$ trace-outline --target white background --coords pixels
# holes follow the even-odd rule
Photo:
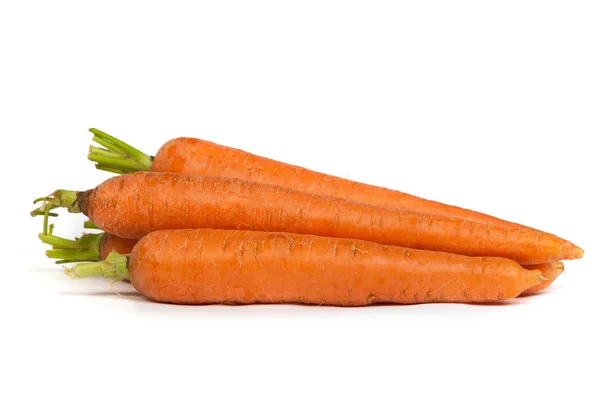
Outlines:
[[[0,364],[3,368],[0,398],[15,399],[57,395],[64,399],[171,398],[457,398],[598,398],[598,263],[598,138],[600,120],[600,7],[598,1],[397,1],[303,1],[127,2],[2,2],[0,6],[0,114],[3,223]],[[48,259],[36,237],[42,221],[28,216],[32,200],[59,188],[88,189],[108,178],[85,159],[93,125],[151,153],[172,136],[196,136],[314,169],[486,212],[564,236],[587,250],[584,259],[566,263],[566,272],[543,294],[496,306],[452,305],[391,306],[350,309],[299,306],[185,307],[154,304],[134,296],[131,287],[119,283],[118,289],[130,298],[117,297],[103,280],[71,281]],[[57,233],[69,236],[80,234],[81,217],[65,214],[58,221]]]

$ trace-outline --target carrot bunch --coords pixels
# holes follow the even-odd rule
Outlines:
[[[92,189],[81,191],[58,190],[49,196],[35,200],[44,204],[31,215],[44,215],[44,229],[39,239],[53,247],[46,254],[60,263],[81,262],[66,271],[73,278],[96,276],[129,280],[140,293],[156,301],[183,304],[204,304],[299,303],[349,306],[379,303],[488,302],[512,298],[547,288],[565,268],[561,261],[582,258],[583,250],[572,243],[555,235],[477,212],[417,197],[401,192],[335,177],[198,139],[177,138],[165,143],[154,158],[99,130],[91,129],[94,141],[103,147],[90,146],[88,158],[96,163],[96,168],[118,174]],[[70,240],[54,236],[48,221],[57,207],[86,215],[90,226],[105,231]]]

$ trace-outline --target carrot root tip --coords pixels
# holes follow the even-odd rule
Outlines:
[[[570,242],[566,242],[563,246],[563,255],[565,259],[581,259],[584,255],[584,250],[581,248]]]

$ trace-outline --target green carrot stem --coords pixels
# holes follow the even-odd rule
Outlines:
[[[91,277],[120,278],[129,280],[129,271],[128,266],[129,256],[120,254],[112,250],[106,260],[98,262],[88,263],[81,263],[74,266],[72,268],[66,269],[65,273],[72,278],[75,279]]]
[[[58,263],[86,261],[97,261],[101,260],[100,249],[104,233],[92,234],[86,234],[79,238],[72,240],[56,236],[52,234],[52,224],[48,234],[39,234],[38,236],[42,242],[52,246],[52,249],[46,251],[46,255],[50,258],[58,259]]]
[[[94,141],[109,150],[106,150],[117,154],[118,154],[122,156],[127,156],[127,152],[111,142],[102,138],[98,136],[94,135],[92,139]]]
[[[95,223],[90,220],[86,220],[84,223],[84,228],[87,229],[100,229]]]
[[[77,213],[81,212],[78,201],[78,196],[79,192],[63,190],[58,190],[48,196],[34,199],[34,204],[41,202],[43,202],[42,206],[31,211],[30,215],[33,217],[41,215],[44,215],[43,226],[43,234],[48,235],[48,222],[50,216],[58,216],[54,213],[50,213],[51,210],[60,207],[68,208],[66,209],[72,213]]]
[[[84,278],[91,277],[104,276],[104,265],[107,264],[110,268],[110,264],[105,261],[89,263],[78,264],[71,268],[65,270],[68,276],[72,278]]]
[[[109,150],[90,145],[90,152],[92,152],[92,151],[96,154],[114,158],[119,158],[120,156],[115,154]]]
[[[131,172],[121,169],[115,168],[101,164],[96,164],[95,167],[96,169],[121,175],[124,174],[131,173]]]
[[[139,165],[137,161],[130,158],[128,158],[111,153],[105,149],[101,149],[90,145],[90,149],[88,155],[88,159],[97,163],[97,164],[104,165],[114,168],[125,170],[129,172],[136,172],[142,170]]]
[[[106,133],[95,128],[90,128],[89,131],[99,138],[107,140],[126,152],[131,155],[142,155],[149,158],[149,157],[139,150],[116,138]]]
[[[76,240],[72,240],[52,235],[50,231],[48,234],[39,234],[38,236],[41,241],[45,244],[51,245],[53,248],[60,249],[77,249],[79,246]]]
[[[64,259],[66,260],[60,259],[55,261],[55,264],[63,264],[76,262],[85,261],[87,260],[72,260]]]
[[[46,251],[47,257],[59,259],[54,263],[58,264],[87,261],[101,261],[101,246],[104,233],[99,233],[97,234],[84,234],[82,237],[75,240],[71,240],[60,238],[66,242],[57,242],[64,245],[61,247],[54,245],[52,250]],[[84,229],[100,229],[96,224],[87,219],[84,223]],[[68,243],[70,247],[64,246]]]
[[[45,215],[45,213],[43,210],[37,209],[32,211],[31,212],[31,216],[36,216]],[[56,213],[48,213],[48,215],[53,217],[57,217],[59,215]]]
[[[93,140],[105,148],[99,148],[91,145],[88,155],[88,159],[95,162],[98,169],[116,173],[132,173],[138,171],[149,171],[152,165],[153,157],[148,155],[116,138],[95,128],[88,129],[94,134]]]
[[[46,197],[42,197],[34,200],[34,205],[40,202],[44,202],[42,206],[33,210],[31,213],[32,216],[41,215],[47,211],[60,207],[67,208],[68,211],[72,213],[81,213],[77,199],[78,191],[58,190]]]
[[[73,262],[94,261],[98,261],[100,258],[97,251],[93,250],[71,250],[54,249],[48,250],[46,252],[47,257],[57,259],[56,263],[68,263]]]

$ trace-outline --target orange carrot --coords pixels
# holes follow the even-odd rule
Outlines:
[[[113,252],[105,262],[78,265],[66,271],[73,278],[93,276],[128,279],[139,292],[154,301],[183,304],[209,304],[296,303],[343,306],[360,306],[378,303],[485,302],[514,298],[528,288],[540,282],[541,271],[528,271],[512,260],[490,257],[469,257],[452,254],[409,249],[356,240],[294,234],[202,229],[152,231],[133,248],[130,257]]]
[[[543,278],[541,283],[528,289],[523,294],[529,294],[541,291],[545,289],[551,285],[555,281],[558,276],[562,274],[564,270],[564,266],[562,262],[558,261],[554,261],[542,264],[525,266],[526,269],[533,270],[537,270],[541,271]]]
[[[564,248],[561,240],[549,234],[542,234],[519,228],[510,228],[481,224],[463,220],[350,202],[343,199],[312,195],[284,188],[233,179],[166,173],[138,172],[109,179],[96,188],[85,192],[57,191],[52,196],[39,199],[47,202],[43,209],[45,214],[55,207],[67,207],[70,212],[83,212],[103,230],[124,238],[140,238],[153,231],[165,229],[196,228],[255,230],[296,233],[365,240],[386,244],[475,256],[495,256],[509,258],[523,264],[535,264],[557,259],[573,258],[581,255]],[[33,214],[43,213],[37,209]]]
[[[299,191],[325,196],[344,198],[351,201],[385,207],[407,209],[426,214],[433,214],[453,218],[461,218],[469,221],[509,228],[534,231],[542,235],[541,231],[474,211],[421,198],[405,193],[336,177],[248,153],[241,150],[194,138],[178,138],[170,140],[161,147],[155,157],[151,157],[106,133],[93,128],[94,140],[107,148],[103,149],[91,146],[88,158],[96,163],[97,168],[118,173],[127,173],[141,170],[233,178],[284,187]],[[559,238],[568,254],[583,254],[582,250],[566,240]]]
[[[86,234],[75,240],[70,240],[51,235],[40,235],[40,238],[46,243],[51,241],[55,244],[52,250],[47,251],[47,255],[51,258],[57,258],[61,259],[57,263],[88,261],[101,261],[106,259],[112,251],[122,254],[129,254],[137,243],[138,239],[125,239],[106,232],[98,234]],[[542,282],[524,291],[523,294],[529,294],[543,290],[550,286],[554,281],[564,270],[563,262],[557,261],[546,263],[522,266],[529,270],[539,270],[542,274]],[[93,226],[86,221],[86,227]],[[88,237],[94,236],[93,240]],[[98,235],[100,239],[95,239]]]

